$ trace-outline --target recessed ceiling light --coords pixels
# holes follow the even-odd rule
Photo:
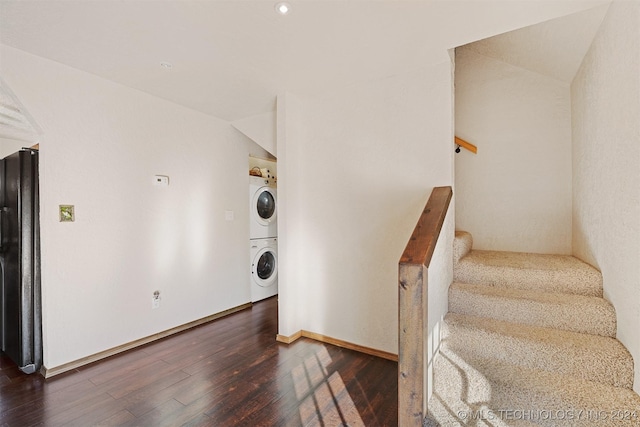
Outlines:
[[[288,14],[291,10],[291,7],[289,3],[285,2],[280,2],[275,5],[275,9],[279,14],[284,15]]]
[[[163,68],[168,70],[172,68],[172,64],[168,62],[161,62],[160,65]]]

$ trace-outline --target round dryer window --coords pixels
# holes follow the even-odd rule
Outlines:
[[[256,209],[258,214],[261,219],[267,220],[271,219],[275,212],[276,206],[275,199],[269,190],[265,189],[260,192],[260,193],[256,201]]]
[[[256,255],[253,260],[252,271],[256,284],[263,287],[269,287],[274,283],[277,277],[277,258],[275,252],[270,248],[262,248]]]
[[[256,269],[257,274],[260,279],[265,280],[269,279],[275,271],[275,258],[272,252],[266,252],[262,254],[258,261]]]

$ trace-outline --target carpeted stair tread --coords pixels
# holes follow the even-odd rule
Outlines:
[[[463,231],[455,231],[455,235],[453,245],[454,263],[456,263],[470,252],[472,248],[473,242],[472,236],[470,233]]]
[[[460,282],[528,290],[537,290],[545,292],[569,293],[590,296],[602,296],[602,277],[600,271],[572,256],[475,250],[471,250],[455,264],[454,273],[454,279]]]
[[[504,321],[548,328],[552,328],[590,334],[615,337],[616,329],[616,316],[613,306],[603,298],[579,295],[547,293],[515,289],[501,288],[454,282],[449,289],[449,312],[473,316],[491,318]]]
[[[546,426],[640,426],[640,397],[630,389],[580,379],[570,376],[517,366],[491,359],[485,359],[462,356],[449,349],[441,349],[434,363],[434,391],[429,403],[429,415],[442,426],[473,425],[521,425],[530,423]]]
[[[616,317],[613,305],[603,298],[602,275],[597,269],[571,256],[472,250],[473,239],[469,233],[457,231],[454,241],[454,280],[449,289],[449,312],[442,321],[440,348],[433,363],[433,394],[429,401],[429,425],[454,426],[640,426],[640,396],[633,391],[633,359],[626,349],[616,338]]]
[[[618,387],[632,388],[634,374],[633,359],[625,347],[614,338],[513,323],[486,318],[450,313],[445,316],[442,331],[442,346],[459,354],[493,359],[516,365],[569,375]]]

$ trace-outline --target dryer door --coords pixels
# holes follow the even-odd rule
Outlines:
[[[259,251],[254,258],[252,266],[252,274],[255,281],[259,286],[267,287],[273,284],[277,276],[277,258],[275,252],[270,248],[266,247]]]
[[[268,225],[274,221],[276,217],[276,200],[274,192],[268,187],[261,187],[255,194],[253,199],[252,206],[253,214],[257,221],[263,225]]]

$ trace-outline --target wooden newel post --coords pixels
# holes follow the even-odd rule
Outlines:
[[[399,376],[398,381],[399,403],[398,425],[402,427],[421,426],[425,415],[424,400],[425,381],[424,362],[424,331],[426,327],[427,287],[427,268],[422,265],[404,264],[399,267]]]
[[[425,347],[425,333],[427,329],[428,277],[428,270],[439,235],[443,225],[452,195],[452,187],[437,187],[434,188],[401,258],[399,265],[399,308],[398,391],[398,426],[403,427],[421,426],[427,410],[426,404]]]

